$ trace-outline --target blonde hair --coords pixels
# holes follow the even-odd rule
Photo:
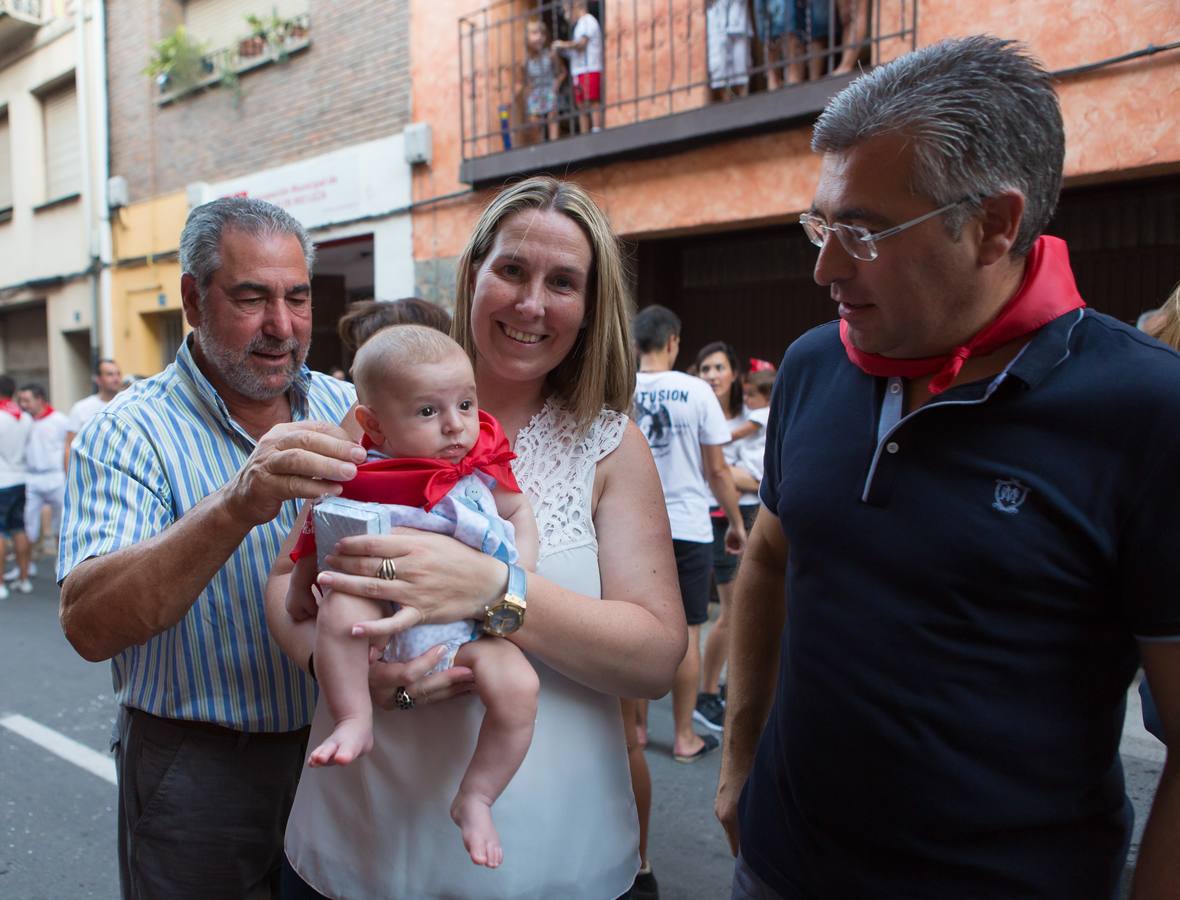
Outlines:
[[[442,360],[451,354],[463,354],[462,348],[447,335],[431,327],[407,324],[389,326],[376,332],[359,349],[353,365],[353,374],[359,402],[369,405],[374,397],[383,390],[390,390],[389,382],[397,379],[410,367]]]
[[[629,326],[630,303],[627,292],[625,268],[617,239],[604,214],[580,185],[541,175],[504,188],[483,211],[459,260],[456,275],[456,301],[451,334],[476,365],[477,353],[470,320],[477,270],[491,250],[501,225],[511,216],[529,210],[558,212],[572,220],[586,236],[592,252],[587,284],[584,325],[568,355],[548,374],[547,385],[585,431],[604,407],[626,414],[631,404],[635,378],[635,362],[631,353]]]
[[[1180,283],[1176,284],[1169,296],[1149,324],[1147,331],[1151,336],[1175,349],[1180,351]]]

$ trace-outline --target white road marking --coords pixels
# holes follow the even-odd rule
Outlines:
[[[67,761],[113,784],[117,783],[115,762],[110,756],[96,751],[50,728],[19,714],[13,714],[0,717],[0,725],[36,744]]]

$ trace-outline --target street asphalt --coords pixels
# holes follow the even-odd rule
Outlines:
[[[61,900],[65,898],[118,898],[118,882],[115,849],[115,787],[102,775],[115,710],[108,664],[85,663],[66,643],[57,624],[57,593],[50,560],[41,560],[32,595],[14,593],[0,605],[0,897],[9,900]],[[712,815],[712,799],[718,773],[719,753],[691,765],[676,764],[671,758],[672,718],[668,698],[651,704],[648,755],[654,786],[650,854],[664,900],[725,900],[733,864],[723,835]],[[1142,729],[1137,696],[1132,691],[1122,749],[1130,796],[1137,810],[1134,852],[1163,764],[1164,748]],[[39,724],[79,744],[80,750],[67,743],[63,752],[95,770],[82,768],[25,736]]]

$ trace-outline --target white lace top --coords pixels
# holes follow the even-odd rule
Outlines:
[[[294,868],[312,887],[331,897],[418,900],[429,898],[568,898],[572,900],[609,900],[628,891],[638,867],[638,830],[618,700],[575,683],[533,658],[541,683],[536,730],[525,762],[492,810],[505,850],[505,863],[496,871],[472,865],[447,811],[472,752],[484,709],[474,695],[406,711],[376,712],[374,751],[351,766],[304,770],[288,825],[285,850]],[[583,436],[560,405],[549,403],[516,436],[514,474],[534,507],[540,534],[539,574],[585,596],[600,597],[601,589],[591,503],[596,464],[619,445],[627,423],[624,415],[604,410]],[[312,726],[312,746],[333,727],[325,703],[319,704]]]
[[[548,402],[518,434],[514,448],[517,458],[513,465],[513,471],[522,489],[530,499],[538,524],[542,558],[558,551],[584,546],[598,547],[591,515],[591,499],[597,462],[615,449],[621,441],[628,420],[624,414],[603,410],[583,437],[572,418],[553,402]]]

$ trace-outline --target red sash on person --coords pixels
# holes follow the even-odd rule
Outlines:
[[[516,458],[497,419],[481,410],[479,414],[479,434],[471,450],[458,463],[432,458],[395,458],[375,460],[360,465],[353,480],[343,483],[341,497],[361,501],[421,507],[428,511],[462,479],[478,470],[495,479],[498,486],[517,493],[522,492],[509,465]],[[309,515],[290,558],[294,561],[305,555],[314,555],[316,551],[313,520]],[[372,443],[365,434],[361,445],[370,450]]]
[[[850,361],[868,374],[876,376],[914,378],[935,374],[929,385],[929,393],[937,395],[946,389],[958,374],[966,360],[972,356],[985,356],[1007,343],[1035,331],[1064,314],[1086,306],[1077,290],[1065,242],[1058,238],[1042,235],[1037,240],[1028,256],[1024,278],[1019,289],[993,320],[965,344],[944,355],[912,359],[891,358],[861,351],[851,344],[847,322],[840,322],[840,337]]]
[[[34,417],[38,421],[47,417],[53,414],[56,410],[47,402],[42,409],[41,413]]]
[[[19,421],[22,415],[22,410],[19,405],[10,399],[0,399],[0,412],[6,413],[12,416]]]

